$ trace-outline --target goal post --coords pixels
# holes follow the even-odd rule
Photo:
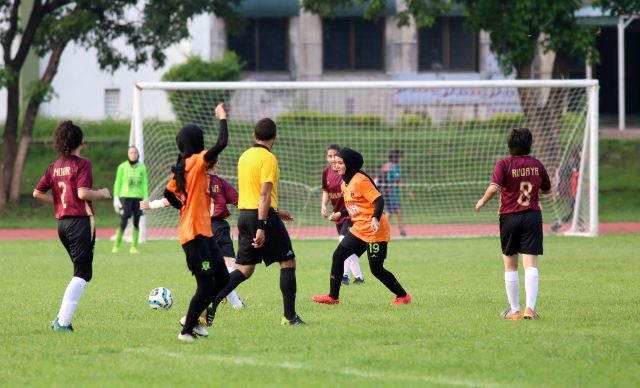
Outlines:
[[[322,169],[327,165],[325,155],[327,145],[334,143],[361,151],[365,160],[363,170],[380,181],[392,227],[392,237],[415,237],[498,235],[497,214],[499,199],[495,199],[478,214],[473,207],[489,183],[495,163],[508,155],[506,136],[509,129],[526,126],[531,129],[534,139],[531,155],[543,161],[552,180],[552,193],[541,198],[546,232],[596,237],[598,229],[598,80],[495,80],[490,81],[415,81],[329,82],[140,82],[135,85],[130,139],[138,148],[149,173],[149,192],[152,200],[161,197],[178,153],[174,137],[185,124],[199,125],[205,133],[205,147],[213,145],[219,128],[213,112],[217,102],[225,102],[229,109],[229,139],[227,147],[220,156],[220,175],[235,187],[237,183],[237,160],[241,153],[253,144],[252,132],[255,122],[264,117],[271,117],[279,128],[273,151],[280,165],[279,206],[294,213],[295,219],[288,227],[291,236],[297,238],[336,238],[335,226],[320,215]],[[150,238],[177,238],[178,214],[171,208],[147,212],[140,234]],[[386,171],[395,164],[401,178],[388,188],[384,180]],[[234,228],[237,212],[231,206],[230,223]]]

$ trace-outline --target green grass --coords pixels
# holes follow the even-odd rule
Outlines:
[[[196,286],[184,263],[184,254],[176,241],[151,242],[142,246],[143,254],[135,257],[127,254],[111,255],[109,241],[96,242],[93,280],[87,288],[73,321],[76,332],[69,335],[52,333],[49,327],[71,275],[71,265],[59,241],[0,242],[2,277],[2,295],[0,371],[3,386],[312,386],[509,386],[640,386],[640,291],[636,245],[639,235],[607,235],[592,239],[548,236],[540,266],[541,280],[537,309],[544,317],[539,321],[504,322],[497,316],[506,306],[498,238],[410,240],[391,242],[387,266],[413,295],[414,303],[407,306],[388,306],[393,296],[372,276],[363,262],[366,285],[343,287],[339,306],[317,305],[310,301],[311,295],[327,292],[330,256],[335,241],[293,241],[298,258],[298,313],[309,323],[303,327],[280,327],[282,309],[277,267],[258,267],[253,277],[237,290],[248,307],[240,312],[223,305],[208,338],[189,345],[178,342],[179,321]],[[146,294],[157,285],[171,288],[175,297],[173,309],[155,312],[147,307]]]

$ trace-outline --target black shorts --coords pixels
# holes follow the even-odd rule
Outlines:
[[[198,234],[194,239],[182,245],[184,251],[186,256],[186,261],[189,269],[193,275],[198,275],[213,276],[215,264],[224,266],[224,258],[213,237],[206,237]]]
[[[519,253],[524,254],[539,255],[543,255],[543,233],[542,216],[540,211],[527,211],[500,215],[500,235],[502,254],[509,256]]]
[[[341,224],[339,225],[336,224],[337,231],[340,236],[346,236],[353,224],[349,217]]]
[[[387,255],[388,242],[376,242],[368,243],[355,236],[349,232],[339,244],[339,245],[355,254],[359,257],[366,251],[369,260],[375,259],[382,260],[386,259]]]
[[[244,265],[257,264],[263,262],[268,266],[275,262],[281,262],[295,259],[295,255],[288,232],[284,224],[273,209],[269,209],[265,234],[266,239],[264,244],[261,248],[257,249],[251,245],[256,234],[258,221],[258,210],[251,210],[243,209],[239,211],[238,222],[238,251],[236,263]]]
[[[58,221],[58,232],[59,238],[68,253],[70,258],[74,265],[74,276],[83,278],[88,282],[92,276],[92,265],[94,253],[95,239],[95,227],[92,216],[84,216],[82,217],[67,217],[63,218]]]
[[[230,257],[234,258],[236,257],[232,240],[231,235],[230,226],[226,219],[212,219],[212,228],[214,235],[214,239],[216,243],[221,251],[224,257]]]

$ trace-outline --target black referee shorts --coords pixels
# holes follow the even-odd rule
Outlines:
[[[80,217],[67,217],[63,218],[58,221],[58,232],[59,238],[68,253],[71,260],[74,265],[74,277],[79,277],[88,282],[92,277],[92,265],[94,253],[95,239],[95,228],[92,216],[84,216]]]
[[[238,253],[236,261],[237,264],[245,265],[258,264],[263,261],[267,267],[274,262],[281,262],[295,259],[295,255],[288,232],[284,224],[273,209],[269,209],[265,234],[266,240],[264,244],[261,248],[257,249],[251,245],[256,234],[258,221],[258,210],[240,209],[238,219]]]
[[[193,275],[213,276],[215,268],[220,266],[225,267],[224,258],[213,237],[206,237],[198,234],[194,239],[182,245],[183,251],[185,252],[187,265]]]
[[[516,213],[504,214],[500,215],[500,236],[502,252],[505,255],[510,256],[518,253],[522,254],[539,255],[543,255],[543,228],[541,211],[526,211]]]
[[[214,235],[214,239],[216,243],[220,249],[224,257],[230,257],[234,258],[236,257],[232,240],[231,235],[230,226],[226,219],[212,219],[212,228]]]

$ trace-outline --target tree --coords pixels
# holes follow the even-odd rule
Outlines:
[[[150,61],[155,68],[163,67],[165,60],[164,49],[188,37],[188,20],[197,14],[212,13],[224,18],[236,15],[234,9],[243,0],[149,0],[142,2],[135,0],[54,0],[0,1],[0,42],[4,62],[0,70],[0,87],[7,88],[7,115],[4,126],[2,160],[0,167],[0,208],[4,208],[8,199],[18,202],[20,191],[20,182],[31,139],[33,127],[41,103],[47,101],[52,93],[51,83],[55,76],[65,47],[72,42],[82,47],[95,50],[98,63],[102,70],[113,71],[122,66],[132,69]],[[40,79],[30,85],[20,132],[18,132],[21,99],[19,85],[20,75],[28,53],[33,48],[40,57],[49,56],[47,64]],[[31,7],[26,20],[19,20],[20,7],[30,3]],[[125,42],[129,50],[125,51],[118,48],[117,41]]]

